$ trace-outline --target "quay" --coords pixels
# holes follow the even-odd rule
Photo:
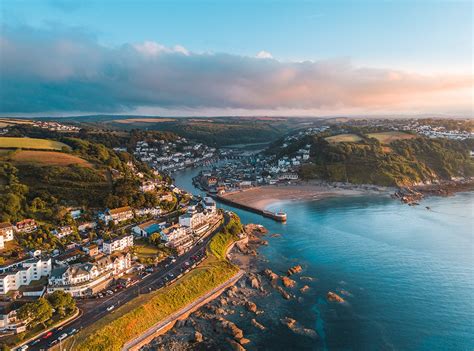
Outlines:
[[[281,222],[286,222],[287,218],[287,214],[284,212],[278,211],[280,212],[274,212],[260,209],[239,203],[231,200],[223,196],[218,195],[207,192],[208,196],[212,198],[221,203],[229,205],[233,207],[242,209],[251,212],[256,213],[264,217],[270,218],[276,221]]]

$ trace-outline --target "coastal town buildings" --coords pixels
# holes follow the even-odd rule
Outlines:
[[[0,223],[0,249],[4,248],[6,242],[11,241],[14,239],[14,228],[11,224],[7,222],[2,222],[4,223]]]
[[[39,258],[35,257],[29,259],[11,264],[0,268],[0,295],[6,294],[10,291],[19,289],[20,287],[28,285],[33,281],[38,280],[42,277],[48,276],[51,272],[52,264],[51,258]]]
[[[106,224],[112,221],[116,224],[120,223],[121,222],[133,219],[134,214],[132,208],[128,206],[125,207],[123,207],[112,209],[107,209],[104,214],[103,212],[99,215],[99,219],[103,220]]]
[[[93,261],[84,263],[76,263],[69,265],[59,265],[53,269],[49,278],[48,293],[60,290],[68,292],[75,297],[90,295],[100,290],[113,278],[119,277],[131,268],[131,256],[129,252],[118,252],[111,255],[105,255]]]
[[[34,231],[37,229],[37,225],[35,220],[33,219],[24,219],[24,220],[17,222],[15,226],[17,232],[24,233],[29,233]]]
[[[116,251],[122,251],[129,247],[133,247],[133,235],[123,235],[125,236],[104,241],[103,243],[102,250],[105,254],[111,254]]]
[[[148,221],[133,227],[131,232],[138,236],[144,237],[148,237],[152,234],[158,232],[165,227],[166,222],[162,223],[158,223],[158,222],[154,220],[149,220],[151,221]]]
[[[187,167],[191,167],[206,164],[216,159],[218,155],[216,149],[205,145],[201,143],[194,143],[189,141],[185,138],[177,137],[174,141],[156,140],[138,141],[134,150],[134,154],[137,158],[146,163],[156,170],[170,173]],[[149,184],[144,184],[141,191],[151,191],[153,187]]]

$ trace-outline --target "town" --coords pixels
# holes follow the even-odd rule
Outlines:
[[[215,201],[209,197],[199,198],[186,193],[186,205],[180,205],[178,209],[166,212],[160,208],[146,209],[135,209],[128,207],[105,209],[91,218],[80,209],[70,208],[70,225],[55,228],[51,234],[66,243],[64,251],[56,249],[50,254],[37,250],[24,251],[15,238],[37,232],[41,228],[32,218],[13,223],[0,223],[0,251],[2,255],[0,269],[0,339],[23,332],[36,324],[34,315],[24,313],[37,307],[42,296],[60,296],[68,292],[79,304],[84,303],[83,311],[102,307],[104,314],[112,311],[120,302],[111,303],[106,299],[118,291],[138,286],[147,278],[165,273],[165,277],[152,279],[154,290],[170,283],[194,267],[204,258],[207,239],[223,222],[223,212],[217,209]],[[48,347],[77,332],[77,327],[66,331],[53,333],[49,332],[32,341],[32,345],[43,345]],[[97,238],[96,233],[101,228],[108,228],[106,237]],[[149,182],[141,186],[143,192],[154,191]],[[173,186],[174,193],[185,194],[181,190]],[[185,263],[177,257],[184,257],[187,252]],[[127,299],[132,298],[135,293],[131,291]],[[125,297],[121,302],[126,303]]]

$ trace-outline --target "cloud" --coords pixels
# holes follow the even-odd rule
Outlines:
[[[346,60],[330,60],[310,62],[289,62],[219,53],[193,53],[181,46],[167,47],[152,41],[109,47],[102,45],[92,36],[74,29],[55,28],[48,30],[25,28],[16,29],[6,28],[0,38],[0,113],[40,113],[77,111],[92,112],[129,112],[139,109],[167,111],[251,111],[255,113],[273,111],[280,114],[293,111],[312,113],[339,113],[343,111],[389,112],[396,111],[450,112],[454,102],[456,111],[470,112],[472,95],[467,93],[473,84],[473,75],[423,75],[399,70],[357,67]],[[271,58],[270,54],[263,51],[257,57]]]
[[[272,54],[266,51],[263,50],[258,53],[257,53],[256,57],[262,59],[271,59],[273,58]]]

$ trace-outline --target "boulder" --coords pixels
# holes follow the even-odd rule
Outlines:
[[[311,288],[307,285],[304,285],[300,290],[301,293],[305,293]]]
[[[257,311],[257,305],[254,303],[250,301],[247,301],[246,304],[247,309],[251,312],[256,313]]]
[[[293,275],[294,274],[299,273],[303,270],[302,269],[301,265],[297,265],[295,266],[294,266],[288,269],[287,274],[289,276]]]
[[[260,283],[258,279],[256,278],[258,277],[252,277],[250,283],[251,281],[251,287],[255,289],[259,289],[260,287]]]
[[[274,281],[278,279],[279,277],[278,275],[269,269],[265,269],[264,272],[264,273],[270,280]]]
[[[327,300],[331,302],[344,303],[345,301],[344,299],[335,293],[330,291],[327,294]]]
[[[253,325],[257,328],[261,330],[265,330],[266,328],[266,327],[262,325],[262,324],[257,321],[255,320],[257,319],[252,319],[251,321],[252,325]]]
[[[203,341],[203,336],[200,332],[196,331],[195,330],[194,337],[194,342],[199,343]]]
[[[246,350],[242,345],[235,341],[230,339],[227,339],[227,340],[230,345],[232,350],[237,351],[244,351]]]
[[[281,287],[278,286],[277,289],[280,294],[281,294],[284,299],[289,300],[291,299],[291,295],[287,292]]]
[[[288,288],[293,288],[295,286],[296,282],[293,280],[285,276],[284,276],[282,277],[281,277],[283,285]]]
[[[246,338],[243,338],[239,340],[239,342],[241,345],[245,345],[251,342],[252,341]]]
[[[296,320],[292,318],[288,317],[286,317],[280,320],[280,321],[289,328],[292,329],[294,328],[296,324]]]

